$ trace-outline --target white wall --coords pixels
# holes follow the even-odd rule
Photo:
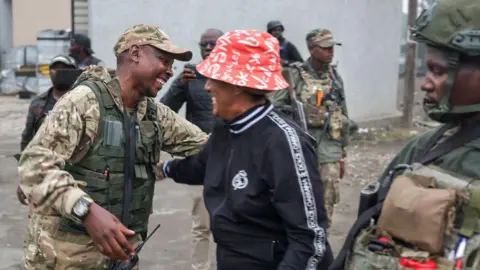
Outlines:
[[[89,0],[89,31],[94,51],[108,66],[115,67],[115,61],[112,49],[120,33],[133,24],[146,23],[156,24],[166,31],[174,42],[192,49],[194,53],[194,61],[200,61],[198,45],[199,35],[207,28],[215,27],[224,30],[255,28],[264,30],[267,22],[273,19],[280,19],[286,27],[285,36],[297,46],[304,58],[308,57],[304,40],[307,32],[312,29],[321,27],[330,28],[338,40],[343,42],[343,46],[336,49],[336,58],[334,62],[338,61],[340,71],[345,81],[348,106],[351,117],[356,120],[388,117],[396,114],[396,100],[399,48],[401,32],[402,1],[370,0],[234,0],[230,1],[220,0],[183,0],[169,1],[147,0]],[[180,72],[182,64],[176,62],[176,73]]]

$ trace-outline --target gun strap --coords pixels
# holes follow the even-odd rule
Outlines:
[[[461,130],[450,137],[436,147],[432,149],[444,133],[449,129],[455,127],[452,125],[444,125],[432,136],[424,151],[415,159],[418,163],[425,164],[429,163],[442,156],[462,146],[475,139],[480,138],[480,125],[476,124],[471,124],[471,125]],[[381,187],[379,194],[378,203],[360,215],[350,230],[342,248],[333,263],[329,268],[329,270],[343,270],[348,253],[353,245],[356,237],[361,230],[368,226],[371,219],[377,217],[380,213],[385,199],[391,184],[390,182],[389,186]]]
[[[126,226],[130,226],[130,208],[132,197],[132,182],[135,177],[135,159],[136,141],[136,116],[137,114],[135,110],[130,118],[124,104],[123,108],[124,122],[125,144],[124,176],[124,192],[121,222]]]
[[[437,132],[434,136],[436,140],[432,140],[426,149],[416,160],[418,162],[422,164],[426,164],[433,161],[439,157],[444,155],[456,149],[461,147],[469,142],[478,138],[480,138],[480,125],[476,124],[472,124],[460,130],[456,133],[434,148],[436,143],[447,130],[454,127],[453,125],[445,125],[437,131]]]

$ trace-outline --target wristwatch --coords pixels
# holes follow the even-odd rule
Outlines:
[[[72,215],[73,215],[80,220],[83,221],[83,220],[88,214],[90,210],[90,207],[93,202],[93,201],[90,197],[86,196],[82,197],[81,197],[74,205],[72,209]]]

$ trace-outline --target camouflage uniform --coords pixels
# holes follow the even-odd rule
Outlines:
[[[345,156],[345,148],[348,144],[349,138],[348,134],[349,124],[343,81],[334,65],[327,64],[322,71],[314,70],[311,65],[311,57],[303,63],[294,63],[290,65],[297,100],[303,104],[305,118],[309,134],[316,139],[318,143],[317,150],[319,168],[324,187],[325,206],[327,210],[329,219],[329,226],[330,226],[333,213],[334,207],[339,201],[340,162]],[[334,41],[331,32],[325,29],[316,29],[307,34],[307,42],[311,42],[321,47],[330,47],[341,44]],[[282,90],[275,94],[272,98],[273,103],[281,110],[288,113],[290,106],[290,101],[288,90]],[[326,97],[333,94],[333,98],[327,99],[322,103],[320,95]]]
[[[63,221],[79,222],[72,213],[73,205],[82,197],[89,195],[84,182],[74,178],[66,169],[83,162],[95,145],[97,135],[102,133],[99,128],[101,109],[96,90],[86,85],[79,84],[58,101],[55,107],[48,116],[35,137],[23,152],[20,159],[19,172],[21,179],[21,188],[30,200],[30,210],[38,215],[30,220],[28,228],[32,239],[24,254],[25,265],[26,269],[105,269],[109,260],[98,251],[88,234],[62,230]],[[144,121],[150,113],[147,107],[151,102],[155,104],[158,129],[158,139],[161,143],[161,149],[173,155],[187,156],[197,153],[201,145],[207,141],[207,135],[198,128],[163,105],[150,98],[142,97],[138,104],[136,113],[138,121]],[[114,48],[116,55],[126,50],[132,45],[149,45],[174,53],[182,51],[175,47],[161,30],[153,26],[145,25],[137,25],[127,30],[120,38]],[[109,79],[108,70],[98,67],[86,71],[80,77],[90,82],[95,80],[106,81],[108,98],[112,100],[117,111],[123,113],[122,93],[118,78]],[[142,239],[139,233],[128,239],[135,247]],[[146,198],[154,195],[151,189],[149,194],[145,194]],[[176,59],[183,59],[179,55]]]

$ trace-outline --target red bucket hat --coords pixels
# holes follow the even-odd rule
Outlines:
[[[226,33],[218,39],[215,47],[207,59],[200,63],[196,68],[199,73],[211,79],[219,80],[234,85],[267,91],[273,91],[287,88],[288,84],[282,75],[281,68],[279,50],[279,43],[277,39],[271,35],[265,32],[257,30],[235,30]]]

